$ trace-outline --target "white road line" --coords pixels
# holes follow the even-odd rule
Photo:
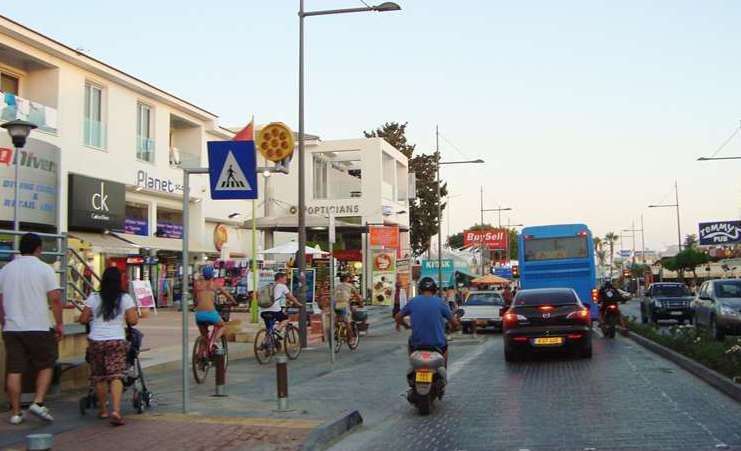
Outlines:
[[[453,376],[461,370],[462,368],[473,360],[477,358],[491,346],[494,340],[487,340],[479,346],[476,350],[468,354],[462,359],[456,361],[449,365],[447,373],[448,373],[448,384]]]

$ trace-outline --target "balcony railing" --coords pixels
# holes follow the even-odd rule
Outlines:
[[[137,136],[137,159],[149,162],[153,162],[154,158],[155,145],[155,141],[150,138],[141,136]]]
[[[86,145],[102,149],[105,148],[105,123],[88,118],[84,118],[84,143]]]
[[[0,92],[0,122],[4,122],[19,119],[28,121],[35,124],[41,131],[57,134],[57,109],[19,97],[11,93]]]

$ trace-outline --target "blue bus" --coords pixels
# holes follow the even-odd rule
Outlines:
[[[597,286],[594,246],[591,230],[585,224],[565,224],[527,227],[523,229],[519,237],[519,264],[521,289],[544,288],[573,288],[583,303],[591,308],[592,318],[599,317],[599,307],[593,302],[594,290]]]

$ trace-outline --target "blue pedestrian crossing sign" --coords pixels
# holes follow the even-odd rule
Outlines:
[[[216,200],[233,199],[258,199],[258,189],[256,169],[256,150],[254,141],[209,141],[208,146],[208,157],[211,198]]]

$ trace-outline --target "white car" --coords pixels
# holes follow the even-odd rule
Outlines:
[[[462,307],[465,313],[460,319],[462,326],[463,333],[472,333],[477,329],[486,328],[490,327],[501,330],[502,326],[502,319],[500,315],[500,311],[505,305],[504,301],[500,293],[493,291],[472,291],[467,297]]]

